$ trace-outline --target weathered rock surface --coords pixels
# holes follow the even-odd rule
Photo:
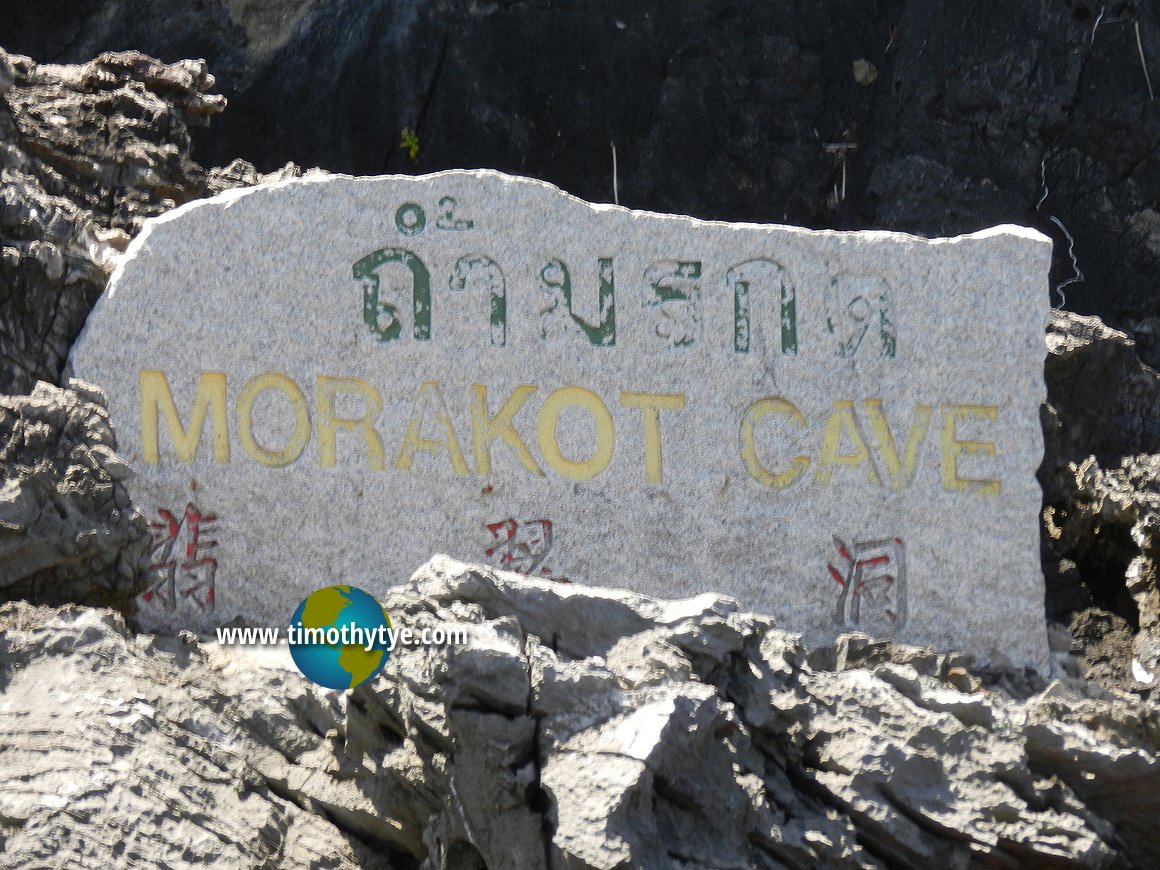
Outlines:
[[[200,123],[224,107],[224,98],[205,94],[214,84],[203,63],[189,61],[168,66],[134,52],[108,53],[83,66],[47,66],[0,50],[0,373],[0,393],[28,392],[38,380],[57,382],[68,349],[108,279],[113,258],[144,219],[206,192],[205,174],[190,158],[189,123]]]
[[[1118,467],[1104,470],[1094,456],[1075,467],[1075,490],[1064,508],[1048,507],[1044,513],[1050,548],[1074,562],[1081,575],[1093,576],[1097,593],[1102,592],[1105,600],[1096,603],[1131,617],[1136,630],[1135,653],[1145,671],[1136,682],[1149,686],[1160,659],[1160,590],[1157,585],[1160,520],[1160,455],[1142,455],[1125,458]],[[1115,579],[1122,577],[1123,585],[1116,589]],[[1134,608],[1123,600],[1128,595]],[[1108,594],[1114,591],[1116,596],[1107,601]]]
[[[135,636],[109,611],[5,605],[0,613],[0,862],[8,866],[109,866],[124,863],[194,866],[534,868],[850,866],[1153,866],[1160,858],[1152,821],[1160,807],[1160,716],[1151,704],[1073,682],[1029,685],[1016,674],[973,675],[962,658],[850,636],[809,654],[794,636],[714,595],[665,603],[627,593],[529,581],[436,558],[383,602],[397,625],[470,628],[468,645],[396,649],[381,676],[348,694],[324,692],[297,675],[284,648],[244,649],[181,637]]]
[[[103,291],[115,258],[144,220],[191,199],[258,180],[252,166],[242,163],[209,174],[191,159],[189,127],[205,123],[226,104],[223,97],[207,93],[215,83],[204,62],[188,60],[166,65],[137,52],[107,52],[80,66],[45,65],[0,50],[0,393],[24,393],[39,380],[58,382],[65,357],[90,308]]]
[[[45,60],[80,63],[109,48],[131,46],[163,58],[206,57],[233,109],[200,136],[208,164],[245,156],[267,171],[289,160],[355,175],[484,166],[545,179],[591,202],[613,199],[613,143],[620,201],[632,207],[715,219],[769,221],[842,229],[876,227],[945,237],[1000,223],[1032,224],[1055,239],[1054,286],[1075,277],[1069,235],[1083,280],[1062,288],[1069,307],[1136,331],[1148,360],[1160,360],[1160,298],[1153,279],[1160,269],[1160,105],[1150,97],[1160,86],[1160,7],[1150,2],[917,0],[736,3],[642,0],[621,11],[603,0],[399,3],[394,0],[254,0],[197,4],[155,0],[148,16],[128,0],[46,0],[19,5],[4,22],[8,47]],[[400,144],[403,128],[414,130],[419,148],[413,160]]]
[[[145,520],[132,504],[124,482],[132,471],[116,453],[116,438],[109,422],[105,396],[97,389],[74,378],[64,390],[41,382],[28,396],[0,396],[0,598],[23,598],[44,603],[82,602],[128,607],[143,577],[141,561],[150,541]]]

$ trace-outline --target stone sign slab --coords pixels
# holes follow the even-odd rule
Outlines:
[[[437,552],[554,581],[623,586],[666,597],[725,591],[816,642],[850,630],[974,652],[986,661],[1045,667],[1047,658],[1039,548],[1042,375],[1050,241],[1034,231],[1009,225],[954,239],[927,240],[888,232],[817,232],[779,226],[717,223],[584,203],[546,184],[487,171],[456,171],[421,177],[353,178],[321,175],[197,201],[151,221],[132,244],[72,353],[72,371],[106,390],[122,451],[137,473],[129,487],[156,532],[150,586],[140,602],[146,624],[206,627],[236,618],[281,625],[303,595],[340,581],[380,592]]]

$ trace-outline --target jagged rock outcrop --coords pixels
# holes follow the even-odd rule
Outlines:
[[[1107,326],[1098,319],[1055,310],[1048,328],[1045,373],[1048,395],[1044,418],[1046,457],[1040,476],[1048,503],[1059,497],[1069,485],[1067,468],[1093,455],[1105,467],[1117,465],[1123,457],[1144,453],[1160,453],[1160,375],[1139,358],[1135,342],[1126,334]]]
[[[8,147],[23,153],[10,155],[7,167],[34,177],[49,195],[60,196],[91,213],[101,225],[133,234],[143,220],[205,193],[205,171],[191,159],[190,126],[207,125],[210,117],[225,109],[225,97],[208,93],[216,84],[204,61],[184,60],[167,65],[137,51],[105,52],[82,65],[64,66],[37,63],[30,58],[11,54],[6,58],[15,74],[5,97],[9,128],[5,137]]]
[[[1074,468],[1075,489],[1065,508],[1049,507],[1044,513],[1050,548],[1066,555],[1079,572],[1124,579],[1112,606],[1121,612],[1125,610],[1123,596],[1128,595],[1135,607],[1127,610],[1137,631],[1133,648],[1143,673],[1136,674],[1137,682],[1150,686],[1160,660],[1160,589],[1157,585],[1160,547],[1160,455],[1142,455],[1125,458],[1118,467],[1105,470],[1093,455]]]
[[[1124,333],[1108,328],[1098,319],[1056,311],[1047,334],[1048,355],[1045,370],[1049,399],[1042,412],[1047,453],[1039,475],[1044,488],[1044,559],[1048,588],[1048,613],[1071,623],[1085,672],[1103,682],[1139,688],[1151,686],[1160,654],[1160,591],[1158,587],[1154,530],[1160,527],[1160,375],[1138,359],[1134,342]],[[1138,631],[1133,644],[1124,644],[1124,634]]]
[[[0,50],[0,393],[25,393],[39,380],[58,383],[66,356],[91,307],[103,291],[116,257],[144,220],[187,201],[257,180],[257,171],[243,161],[209,174],[191,159],[190,126],[203,125],[226,105],[223,97],[207,93],[215,84],[203,61],[184,60],[168,65],[136,52],[107,52],[80,66],[45,65]]]
[[[961,658],[847,635],[833,647],[807,652],[793,636],[713,595],[667,603],[627,593],[531,581],[437,558],[383,600],[396,626],[469,629],[466,646],[397,648],[379,677],[349,693],[326,692],[297,675],[284,648],[223,647],[191,636],[135,636],[109,611],[0,606],[0,863],[10,866],[198,866],[524,868],[715,867],[1151,866],[1160,859],[1151,819],[1160,806],[1160,719],[1153,704],[1071,680],[1044,685],[1015,674],[975,674]]]
[[[57,381],[69,349],[111,272],[114,258],[143,220],[206,192],[205,174],[190,158],[189,123],[200,123],[224,107],[224,98],[205,94],[214,84],[203,63],[188,61],[167,66],[136,52],[108,53],[82,66],[47,66],[0,50],[0,393],[27,392],[38,380]]]
[[[146,521],[132,504],[123,481],[133,472],[116,453],[116,439],[109,422],[105,396],[96,388],[72,378],[65,390],[40,382],[29,396],[0,396],[0,599],[23,598],[44,603],[81,602],[126,607],[139,589],[142,560],[150,542]]]
[[[769,221],[842,229],[872,227],[944,236],[1005,222],[1035,225],[1056,240],[1052,285],[1061,288],[1052,301],[1136,331],[1146,360],[1160,362],[1160,298],[1153,278],[1160,270],[1160,102],[1160,7],[1150,2],[919,0],[736,3],[641,0],[622,10],[602,0],[400,3],[395,0],[286,0],[193,4],[177,0],[154,0],[147,15],[127,0],[43,0],[14,9],[5,22],[6,47],[49,61],[80,63],[109,48],[130,46],[166,59],[206,57],[233,109],[198,136],[208,164],[243,156],[267,171],[287,161],[355,175],[487,167],[543,178],[589,201],[619,200],[633,207],[719,219]],[[400,146],[407,128],[419,150]]]

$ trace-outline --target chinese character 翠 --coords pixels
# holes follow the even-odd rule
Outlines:
[[[490,545],[484,550],[490,564],[502,569],[524,574],[567,582],[566,578],[554,577],[551,569],[544,565],[553,543],[553,522],[547,519],[519,522],[513,519],[506,519],[485,525],[491,537]]]

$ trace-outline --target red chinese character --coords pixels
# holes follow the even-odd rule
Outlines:
[[[142,596],[144,602],[165,610],[176,611],[182,599],[188,599],[202,611],[213,611],[215,606],[215,580],[217,560],[203,553],[218,546],[218,541],[205,536],[215,531],[216,515],[201,512],[194,503],[189,502],[180,518],[167,509],[157,509],[161,520],[149,523],[154,542],[151,554],[153,560],[147,569],[154,582]]]
[[[502,569],[533,576],[537,576],[562,582],[569,582],[566,578],[553,576],[553,571],[544,564],[553,544],[553,522],[547,519],[519,522],[510,518],[485,525],[491,536],[491,545],[485,551],[485,555],[493,565]]]
[[[839,554],[839,567],[832,563],[827,566],[831,577],[838,583],[842,590],[834,612],[834,621],[843,626],[851,628],[858,627],[870,617],[884,618],[887,628],[899,629],[906,625],[907,617],[905,544],[899,538],[860,542],[856,542],[852,551],[843,541],[835,536],[833,540]],[[863,603],[870,610],[870,614],[863,614]]]

